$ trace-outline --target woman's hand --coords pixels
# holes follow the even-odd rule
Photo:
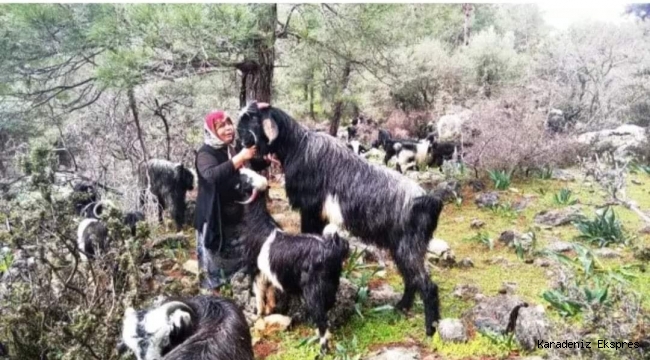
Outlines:
[[[232,160],[235,167],[237,169],[241,168],[245,162],[255,157],[255,156],[257,152],[257,146],[253,146],[249,148],[243,148],[239,153],[234,156],[233,156]]]

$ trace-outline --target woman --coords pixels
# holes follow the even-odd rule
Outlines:
[[[244,148],[239,144],[235,144],[235,128],[231,119],[224,111],[215,111],[206,116],[204,126],[204,143],[197,153],[196,160],[196,167],[198,178],[198,193],[194,226],[196,230],[198,256],[201,287],[208,290],[218,288],[228,282],[229,278],[243,266],[239,254],[236,241],[237,235],[231,232],[231,227],[224,224],[235,224],[241,217],[243,206],[233,200],[233,187],[238,175],[238,171],[248,161],[253,171],[261,171],[269,165],[270,159],[260,160],[254,159],[257,147]],[[257,107],[254,103],[249,111],[256,111]]]

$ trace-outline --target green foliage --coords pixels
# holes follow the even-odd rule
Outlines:
[[[542,295],[543,299],[547,301],[552,306],[564,317],[571,317],[576,315],[581,312],[582,305],[577,302],[572,300],[558,291],[554,290],[547,290]]]
[[[501,217],[509,219],[513,219],[517,218],[518,215],[516,211],[512,206],[513,205],[509,202],[505,202],[490,206],[488,207],[493,213]]]
[[[608,206],[603,211],[598,211],[595,217],[591,220],[583,218],[575,222],[575,226],[581,233],[575,238],[601,247],[605,247],[611,244],[626,244],[629,239],[625,234],[620,221],[612,208]]]
[[[500,190],[505,190],[509,188],[511,183],[511,173],[503,170],[490,170],[488,172],[490,179],[494,182],[495,189]]]
[[[492,344],[497,346],[500,349],[510,353],[519,349],[519,345],[516,339],[514,332],[506,333],[497,333],[489,330],[479,329],[478,332],[489,340]]]
[[[553,199],[556,205],[573,205],[577,203],[577,199],[572,199],[572,191],[566,188],[562,188],[558,193],[554,194]]]
[[[646,165],[637,163],[634,163],[630,165],[630,172],[633,173],[641,173],[646,175],[650,175],[650,165]]]
[[[361,351],[359,348],[358,341],[356,335],[353,336],[351,340],[345,339],[336,343],[335,350],[334,360],[361,360]]]
[[[5,253],[0,256],[0,274],[7,272],[10,268],[13,262],[13,254],[10,252],[6,253]]]
[[[471,237],[466,238],[463,240],[467,241],[474,242],[481,244],[485,246],[490,250],[492,250],[494,245],[494,242],[487,232],[478,232],[478,233]]]

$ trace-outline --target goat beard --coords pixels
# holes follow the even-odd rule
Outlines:
[[[258,190],[256,189],[254,189],[252,195],[247,200],[242,202],[237,202],[243,205],[246,205],[252,203],[257,198],[258,194]]]

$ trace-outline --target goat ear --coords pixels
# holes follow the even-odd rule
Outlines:
[[[262,121],[262,126],[264,133],[269,140],[269,144],[273,142],[278,136],[279,132],[277,125],[274,120],[268,118],[263,120]]]

